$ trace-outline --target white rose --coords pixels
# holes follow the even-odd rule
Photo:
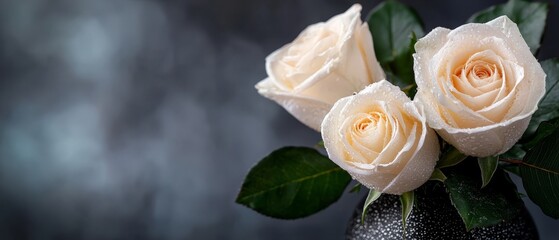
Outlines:
[[[432,129],[428,128],[421,107],[417,107],[400,89],[384,80],[369,86],[356,95],[340,99],[326,116],[322,125],[322,136],[329,158],[365,186],[388,194],[401,194],[416,189],[429,179],[437,162],[439,153],[439,147],[437,135]]]
[[[418,91],[415,99],[424,105],[429,125],[437,131],[441,137],[465,154],[480,157],[484,157],[504,153],[518,141],[527,127],[532,114],[536,111],[538,102],[545,94],[545,74],[540,65],[531,53],[522,37],[516,24],[506,17],[502,16],[484,24],[467,24],[452,30],[438,27],[415,44],[414,68]]]
[[[360,16],[361,5],[356,4],[344,13],[336,16],[325,22],[315,24],[308,27],[291,43],[284,46],[274,52],[266,58],[266,69],[268,77],[260,82],[255,86],[260,94],[277,102],[301,122],[318,131],[323,118],[337,100],[361,90],[368,85],[384,78],[384,74],[375,56],[372,39],[367,23],[362,23]]]

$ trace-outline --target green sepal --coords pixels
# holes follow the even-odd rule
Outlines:
[[[363,224],[368,207],[382,195],[382,193],[374,189],[370,189],[370,190],[364,204],[361,217],[361,223]]]
[[[489,156],[491,157],[479,158],[478,159],[478,164],[480,169],[482,182],[481,188],[484,188],[491,180],[496,170],[498,165],[498,161],[499,157],[497,156]]]
[[[433,180],[442,182],[443,184],[446,179],[446,177],[445,175],[439,168],[435,168],[429,180]]]
[[[405,240],[407,219],[408,219],[413,209],[415,201],[414,190],[409,192],[404,193],[400,196],[400,200],[402,209],[402,219],[403,233],[402,238]]]
[[[437,164],[436,168],[444,168],[454,166],[458,164],[467,158],[467,156],[463,154],[451,145],[448,145],[447,148],[440,158]]]
[[[357,183],[350,189],[349,193],[359,193],[362,187],[363,186],[359,183]]]

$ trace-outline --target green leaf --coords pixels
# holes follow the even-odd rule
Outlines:
[[[414,46],[417,41],[416,35],[412,32],[409,39],[410,43],[406,51],[403,51],[400,55],[396,56],[394,60],[386,63],[382,64],[383,70],[384,68],[386,74],[389,81],[399,87],[411,98],[413,98],[417,90],[417,86],[415,82],[414,74],[413,69],[413,54],[415,51]]]
[[[407,220],[413,209],[415,200],[414,193],[414,191],[410,191],[405,193],[400,196],[400,200],[402,209],[402,216],[403,230],[403,234],[402,238],[405,239],[406,227]]]
[[[321,148],[324,149],[325,148],[324,143],[323,139],[322,141],[321,139],[320,141],[316,143],[315,147],[317,148]]]
[[[520,172],[523,180],[523,184],[526,191],[531,200],[539,206],[545,214],[556,219],[559,219],[559,131],[557,128],[553,133],[546,137],[530,150],[527,153],[523,161],[520,165]]]
[[[377,58],[381,64],[387,75],[388,80],[399,87],[404,88],[411,86],[406,93],[412,97],[415,93],[415,85],[413,67],[413,60],[414,46],[418,38],[424,36],[423,25],[417,13],[411,8],[394,0],[389,0],[380,4],[372,10],[368,17],[367,21],[374,40],[374,47]]]
[[[474,164],[467,163],[450,169],[446,173],[447,179],[445,183],[446,188],[450,195],[451,200],[465,224],[468,231],[474,228],[491,226],[506,220],[510,220],[516,217],[520,213],[524,203],[519,199],[515,186],[510,180],[507,174],[498,168],[494,175],[493,179],[485,188],[481,189],[479,187],[481,183],[480,179],[473,174],[477,168]]]
[[[237,197],[236,202],[246,206],[262,214],[272,217],[284,219],[294,219],[311,215],[325,208],[337,200],[341,195],[351,179],[349,175],[330,160],[314,149],[302,147],[285,147],[271,153],[250,170]]]
[[[352,193],[356,193],[354,192],[358,193],[360,192],[362,185],[360,183],[356,183],[351,189],[349,192]]]
[[[551,120],[559,117],[559,58],[553,58],[541,62],[541,66],[547,75],[546,80],[546,92],[544,96],[538,105],[538,109],[533,115],[525,135],[529,136],[533,134],[536,130],[541,122]]]
[[[526,153],[524,149],[524,146],[520,144],[514,144],[513,147],[506,152],[498,156],[501,158],[514,159],[522,159],[525,155]]]
[[[531,2],[519,0],[511,0],[506,3],[493,6],[487,9],[481,11],[473,15],[468,21],[469,22],[484,23],[492,20],[500,16],[504,15],[508,16],[511,20],[517,24],[521,34],[528,45],[532,53],[536,53],[539,47],[544,30],[548,10],[548,6],[546,3],[536,2]]]
[[[528,150],[534,147],[535,146],[548,136],[552,134],[559,126],[559,118],[557,118],[553,120],[540,123],[538,128],[536,132],[529,141],[523,144],[523,148]],[[521,159],[524,157],[520,158]]]
[[[438,181],[443,182],[446,180],[446,176],[444,174],[439,168],[435,168],[432,174],[432,175],[429,180],[434,180]]]
[[[403,4],[393,0],[389,0],[380,4],[372,10],[368,17],[367,21],[374,40],[374,45],[376,56],[380,63],[386,63],[392,61],[397,57],[408,50],[410,41],[410,37],[414,32],[417,37],[423,37],[423,25],[417,13],[411,8]]]
[[[512,164],[500,164],[500,166],[502,169],[514,174],[520,177],[520,167],[518,165]]]
[[[370,190],[364,204],[362,212],[361,223],[364,223],[364,221],[366,213],[367,210],[370,205],[371,204],[379,198],[382,194],[382,193],[374,189],[370,189]]]
[[[484,188],[491,180],[496,170],[498,165],[498,161],[499,157],[497,156],[489,156],[491,157],[479,158],[478,159],[478,164],[481,172],[482,184],[481,188]]]
[[[402,87],[401,90],[411,99],[413,99],[417,91],[417,84],[413,83],[415,84],[411,84],[405,87]],[[412,81],[415,81],[413,78]]]
[[[448,146],[446,150],[442,155],[437,164],[437,168],[444,168],[454,166],[458,164],[467,158],[468,157],[457,150],[457,149],[449,145]]]

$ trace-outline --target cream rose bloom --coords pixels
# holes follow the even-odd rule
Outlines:
[[[526,129],[532,115],[537,109],[537,105],[545,92],[545,74],[540,65],[531,53],[529,48],[523,39],[516,24],[506,17],[502,16],[484,24],[470,23],[451,30],[438,27],[415,44],[414,68],[418,91],[415,100],[424,105],[429,125],[437,131],[441,137],[463,153],[471,156],[484,157],[504,153],[516,143]]]
[[[365,186],[388,194],[401,194],[416,189],[429,179],[437,162],[439,153],[439,145],[437,135],[432,129],[428,128],[421,107],[417,107],[400,89],[384,80],[369,86],[356,95],[340,99],[326,116],[322,125],[322,137],[329,157],[333,161]]]
[[[360,16],[361,6],[356,4],[344,13],[336,16],[325,22],[315,24],[308,27],[291,43],[284,46],[274,52],[266,58],[266,69],[268,77],[260,82],[255,86],[260,94],[277,102],[301,122],[318,131],[323,118],[337,100],[361,90],[371,83],[383,79],[384,74],[375,56],[372,39],[367,23],[362,23]]]

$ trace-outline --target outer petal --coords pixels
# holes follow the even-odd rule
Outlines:
[[[484,157],[501,154],[510,149],[520,138],[527,127],[530,120],[531,116],[527,116],[526,118],[515,121],[509,121],[502,123],[489,126],[469,129],[461,129],[458,131],[450,132],[446,129],[437,130],[440,136],[464,154],[477,157]]]
[[[259,94],[276,102],[280,105],[301,122],[313,129],[320,132],[320,127],[323,119],[330,109],[331,105],[314,99],[294,94],[289,92],[283,91],[274,85],[269,78],[267,78],[259,82],[256,86],[258,90]]]
[[[360,15],[361,5],[355,4],[347,10],[347,11],[328,20],[322,27],[331,28],[340,35],[339,39],[335,46],[332,46],[335,50],[324,65],[301,84],[295,88],[295,91],[305,95],[311,96],[332,104],[339,99],[359,91],[370,84],[367,70],[355,39],[359,33],[359,27],[361,23]]]
[[[425,101],[420,100],[424,105],[427,116],[427,121],[432,128],[439,129],[446,125],[447,125],[438,113],[436,103],[429,100],[434,99],[444,99],[443,95],[438,91],[434,91],[440,87],[436,85],[436,80],[434,75],[431,71],[430,63],[433,57],[447,41],[448,34],[451,30],[438,27],[433,30],[415,44],[416,53],[413,54],[414,60],[414,67],[415,79],[418,86],[418,91],[415,97],[417,99],[422,99],[426,98]]]
[[[430,178],[432,174],[439,156],[439,142],[436,134],[431,128],[425,128],[426,133],[418,151],[416,153],[400,173],[382,192],[400,195],[401,194],[418,188]]]
[[[326,115],[322,123],[321,128],[321,133],[325,148],[331,160],[338,165],[343,169],[347,171],[351,171],[354,167],[346,163],[344,159],[345,151],[340,141],[340,137],[338,132],[342,125],[344,119],[339,115],[351,100],[351,97],[346,97],[337,101],[331,109]]]
[[[345,72],[332,67],[338,63],[331,61],[324,66],[324,69],[314,74],[305,83],[298,86],[292,93],[314,99],[333,105],[339,99],[350,95],[356,92],[358,92],[366,86],[365,84],[355,84],[343,74]]]
[[[506,16],[502,16],[486,23],[486,24],[500,29],[508,37],[507,40],[509,46],[513,48],[516,55],[525,71],[525,82],[520,87],[517,99],[522,99],[523,104],[516,104],[510,112],[513,113],[520,112],[516,118],[517,119],[523,119],[532,115],[537,109],[538,103],[545,94],[545,81],[546,75],[537,60],[531,52],[527,44],[522,37],[520,32],[516,24]],[[506,116],[512,118],[512,116]]]
[[[367,65],[367,69],[369,72],[369,83],[377,82],[385,79],[385,74],[376,57],[374,49],[374,41],[372,37],[371,33],[369,29],[368,23],[363,23],[358,32],[357,37],[358,45],[364,60]]]
[[[367,24],[361,24],[361,20],[359,14],[362,6],[355,4],[338,19],[333,18],[339,22],[348,23],[342,27],[347,28],[341,38],[337,52],[323,67],[294,89],[297,93],[310,97],[332,104],[341,98],[360,91],[370,84],[384,79],[385,75],[375,56],[372,37]]]

